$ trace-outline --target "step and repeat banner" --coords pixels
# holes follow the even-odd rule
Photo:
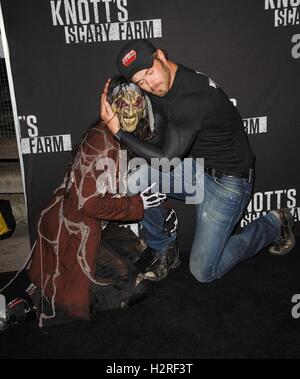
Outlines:
[[[244,121],[244,126],[256,156],[256,178],[253,198],[241,223],[242,227],[256,218],[263,212],[283,207],[291,208],[295,218],[298,235],[300,227],[300,114],[299,110],[300,88],[300,0],[109,0],[0,0],[9,48],[20,130],[27,193],[31,241],[35,240],[35,226],[40,211],[54,189],[61,183],[65,169],[71,159],[71,150],[81,139],[82,134],[99,116],[99,100],[105,81],[116,73],[115,58],[121,47],[130,39],[149,38],[158,47],[165,49],[172,60],[205,73],[220,84],[239,110]],[[188,248],[191,244],[193,229],[190,222],[193,206],[175,202],[181,220],[181,244]]]

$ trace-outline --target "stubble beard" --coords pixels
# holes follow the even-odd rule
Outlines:
[[[169,91],[170,87],[171,79],[171,73],[169,67],[163,62],[158,58],[157,58],[162,68],[163,74],[163,78],[164,80],[159,83],[154,89],[153,87],[153,94],[159,97],[165,97]]]

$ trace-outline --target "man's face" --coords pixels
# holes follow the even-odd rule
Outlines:
[[[164,97],[168,92],[170,88],[171,82],[171,72],[164,59],[158,57],[154,59],[153,65],[151,68],[139,71],[133,76],[132,81],[134,83],[147,92],[160,97]]]
[[[112,97],[112,103],[111,105],[113,112],[117,113],[121,124],[122,129],[132,134],[136,129],[139,121],[143,117],[145,110],[145,99],[141,94],[136,91],[132,90],[121,90],[119,93]]]

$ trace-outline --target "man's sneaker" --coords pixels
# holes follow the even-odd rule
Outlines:
[[[293,216],[288,208],[284,208],[274,212],[281,221],[281,232],[280,236],[273,244],[269,249],[269,252],[274,255],[284,255],[288,253],[292,250],[295,245],[295,239],[294,234],[292,229],[294,224]]]
[[[164,253],[156,253],[150,264],[146,269],[144,273],[144,277],[149,280],[154,281],[159,281],[163,279],[167,276],[170,269],[174,269],[178,267],[181,263],[179,256],[179,249],[177,246],[177,241],[175,240],[170,244]]]

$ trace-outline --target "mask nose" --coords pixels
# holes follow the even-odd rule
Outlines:
[[[127,115],[128,117],[132,117],[134,112],[133,111],[133,107],[131,104],[127,110]]]

